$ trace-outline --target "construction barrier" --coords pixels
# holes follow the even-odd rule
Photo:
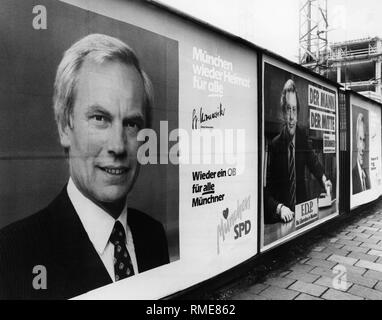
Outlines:
[[[340,85],[260,47],[152,1],[91,0],[31,1],[2,0],[0,15],[0,101],[2,106],[0,150],[0,259],[0,298],[161,299],[183,291],[236,267],[360,205],[373,201],[381,195],[381,104],[350,91],[343,91]],[[97,204],[108,208],[108,198],[121,190],[127,194],[127,247],[134,276],[115,282],[111,279],[119,272],[107,263],[108,238],[87,209]],[[12,234],[25,227],[29,252],[21,260],[8,253],[1,255]],[[32,235],[42,231],[35,224],[47,225],[45,214],[52,211],[51,223],[58,252],[51,256],[51,247],[46,245],[47,235]],[[127,159],[123,168],[106,164],[117,152],[119,141],[126,144]],[[65,125],[57,112],[60,99],[64,99],[70,88],[74,90],[66,101],[72,108]],[[60,207],[50,207],[36,219],[32,214],[46,207],[61,191]],[[54,210],[73,211],[70,224],[64,216],[55,216]],[[26,288],[24,279],[39,279],[37,288]],[[120,70],[130,70],[135,65],[133,75],[126,79]],[[124,188],[116,177],[127,170]],[[44,243],[41,255],[34,255],[38,241]],[[133,59],[124,50],[135,52]],[[82,262],[84,255],[93,258]],[[121,117],[123,128],[116,123]]]

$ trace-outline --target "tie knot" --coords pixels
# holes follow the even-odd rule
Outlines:
[[[110,236],[110,242],[114,245],[125,244],[126,234],[125,236],[125,231],[121,223],[122,222],[116,221],[114,227]]]

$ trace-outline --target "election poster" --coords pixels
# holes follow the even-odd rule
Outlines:
[[[195,285],[228,270],[258,254],[258,187],[257,52],[231,39],[146,2],[109,0],[22,1],[4,0],[0,6],[0,100],[3,107],[0,168],[0,299],[160,299]]]
[[[179,164],[165,162],[160,151],[166,141],[146,139],[140,131],[159,137],[165,120],[169,131],[178,128],[179,70],[179,46],[176,40],[100,14],[59,1],[40,1],[38,5],[32,1],[27,0],[20,3],[4,0],[1,5],[0,39],[0,100],[3,107],[0,170],[2,178],[0,184],[0,226],[1,232],[0,297],[23,299],[68,299],[123,279],[128,280],[179,260]],[[111,236],[118,220],[121,227],[121,238],[114,241]],[[117,245],[125,241],[126,247]],[[167,141],[169,147],[176,143]]]
[[[337,89],[323,80],[266,57],[263,64],[263,173],[262,222],[263,226],[262,239],[263,251],[292,238],[337,215],[338,211],[338,142]]]
[[[349,109],[351,122],[351,167],[350,178],[351,192],[350,199],[351,209],[377,199],[381,194],[381,129],[381,105],[369,99],[363,97],[354,93],[348,93],[350,97],[350,107]]]
[[[109,296],[113,297],[117,296],[147,298],[160,298],[192,286],[226,271],[251,258],[257,254],[258,207],[257,190],[258,157],[257,58],[256,52],[216,33],[165,12],[158,12],[158,8],[132,2],[127,9],[120,1],[103,1],[108,5],[101,11],[112,17],[126,21],[132,21],[140,27],[177,41],[179,52],[179,99],[176,113],[179,120],[177,129],[170,131],[164,141],[169,141],[168,149],[157,149],[170,163],[174,161],[179,163],[179,188],[170,190],[179,195],[179,260],[141,275],[121,286],[116,285],[91,292],[81,298]],[[167,87],[164,94],[172,93],[172,87]],[[151,290],[146,290],[148,282]]]

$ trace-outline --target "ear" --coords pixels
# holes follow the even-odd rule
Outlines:
[[[62,124],[61,123],[58,125],[58,129],[60,138],[60,142],[62,146],[66,149],[70,148],[70,133],[71,129],[68,123]]]

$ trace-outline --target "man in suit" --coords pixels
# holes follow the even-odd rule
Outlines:
[[[365,169],[363,168],[364,164],[365,138],[366,139],[365,129],[364,122],[364,117],[362,113],[359,113],[357,118],[356,127],[356,134],[357,156],[357,161],[355,165],[352,170],[352,177],[353,195],[370,189],[370,181]]]
[[[294,219],[295,205],[310,200],[306,190],[305,168],[307,167],[321,185],[326,190],[332,186],[330,181],[326,177],[322,166],[308,143],[307,138],[303,131],[297,125],[297,120],[300,107],[296,87],[293,80],[287,80],[282,91],[280,103],[284,120],[284,125],[282,131],[274,138],[269,147],[269,164],[267,170],[267,184],[265,189],[264,200],[265,209],[264,222],[270,224],[280,222],[288,223]]]
[[[169,259],[166,235],[161,224],[144,213],[127,207],[126,198],[137,178],[139,169],[138,149],[141,144],[137,139],[138,131],[147,125],[152,101],[152,92],[150,80],[142,69],[136,56],[129,47],[118,39],[98,34],[94,34],[83,38],[66,51],[57,71],[54,89],[54,111],[61,144],[68,157],[70,178],[68,183],[50,205],[36,214],[3,229],[0,233],[0,299],[64,299],[73,297],[94,289],[168,263]]]

